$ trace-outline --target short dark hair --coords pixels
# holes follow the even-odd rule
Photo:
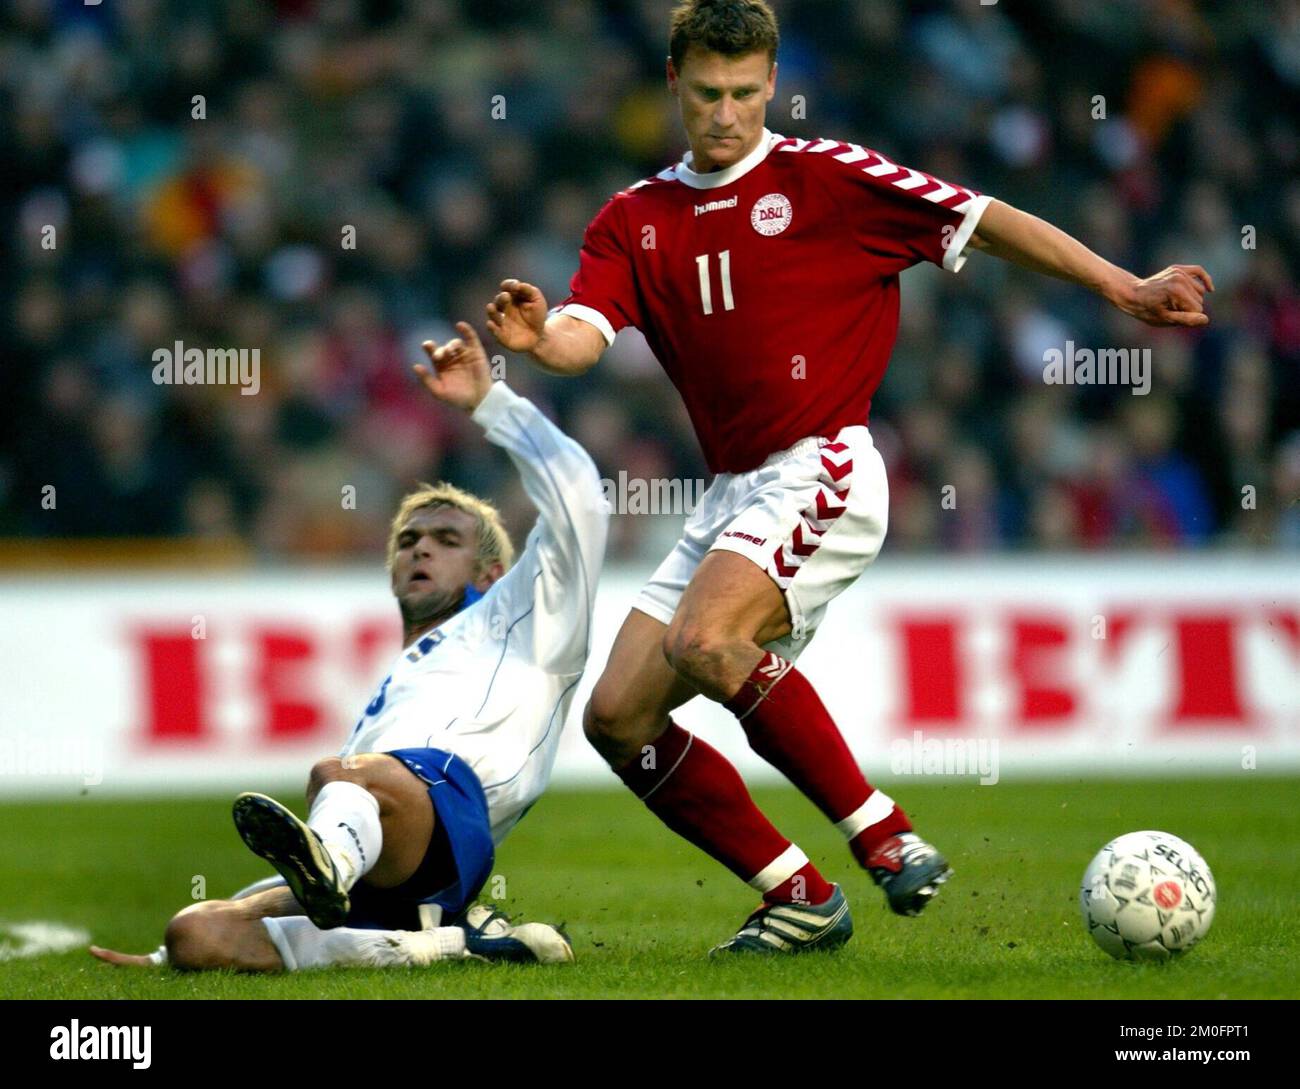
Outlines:
[[[775,62],[779,39],[778,23],[774,12],[765,0],[685,0],[672,11],[670,27],[670,56],[678,72],[691,45],[729,56],[738,56],[766,50],[770,63]]]

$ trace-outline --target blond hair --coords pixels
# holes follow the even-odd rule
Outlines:
[[[446,482],[441,482],[436,485],[421,483],[418,488],[403,498],[390,525],[386,559],[387,567],[391,571],[397,550],[397,541],[406,522],[417,510],[448,506],[462,511],[474,518],[477,532],[476,576],[498,561],[507,571],[513,563],[514,548],[496,509],[492,504]]]

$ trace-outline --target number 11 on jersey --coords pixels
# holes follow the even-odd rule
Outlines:
[[[696,258],[704,315],[710,315],[714,312],[713,308],[710,263],[710,254],[703,254]],[[735,309],[730,274],[730,250],[725,250],[718,253],[722,288],[723,308],[728,311]]]

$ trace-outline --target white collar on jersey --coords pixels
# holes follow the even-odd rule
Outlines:
[[[785,138],[764,128],[761,138],[754,150],[741,160],[724,169],[705,173],[698,173],[691,168],[693,152],[687,151],[682,161],[663,175],[678,180],[691,187],[699,189],[711,189],[727,185],[745,175],[765,159],[773,145]]]

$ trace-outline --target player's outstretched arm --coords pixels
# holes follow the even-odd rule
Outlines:
[[[515,393],[503,382],[493,382],[485,350],[471,325],[460,321],[456,327],[461,336],[441,346],[427,340],[423,346],[431,365],[417,364],[412,368],[433,397],[468,412],[483,427],[488,440],[505,450],[518,470],[524,489],[538,510],[540,519],[516,568],[536,564],[539,578],[525,580],[526,593],[541,595],[531,623],[545,649],[540,662],[555,672],[579,672],[586,657],[595,587],[603,560],[610,511],[596,466],[584,448],[549,421],[533,403]],[[507,576],[497,592],[514,593],[516,581]]]
[[[1098,293],[1122,311],[1148,324],[1162,326],[1205,326],[1210,320],[1204,309],[1204,294],[1215,289],[1210,275],[1200,265],[1174,265],[1148,278],[1139,278],[1095,254],[1075,238],[1043,220],[995,199],[983,214],[970,244],[975,248],[1040,273],[1077,283]]]
[[[153,954],[128,954],[106,948],[90,945],[89,952],[98,959],[119,967],[139,967],[143,968],[162,967],[166,965],[165,952],[165,947],[161,947]]]
[[[563,314],[549,315],[545,297],[536,286],[514,279],[501,281],[501,290],[486,307],[488,328],[499,343],[508,350],[528,354],[545,372],[565,376],[579,375],[590,369],[598,361],[606,346],[604,335],[590,323]]]
[[[487,439],[507,452],[518,471],[522,485],[538,511],[538,520],[514,569],[498,584],[501,595],[528,594],[529,623],[536,663],[553,674],[581,673],[588,653],[594,595],[604,557],[610,509],[597,468],[583,447],[548,420],[534,404],[499,383],[472,417],[484,428]]]

